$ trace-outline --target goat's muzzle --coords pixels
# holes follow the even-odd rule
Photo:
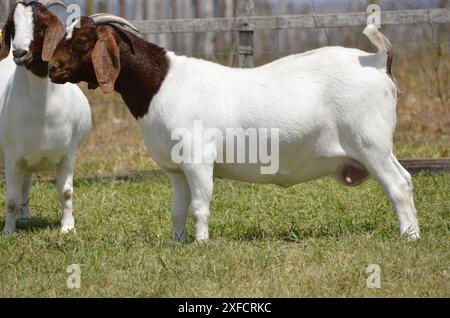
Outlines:
[[[52,82],[58,84],[62,84],[67,83],[70,76],[70,72],[69,72],[54,65],[49,64],[49,76]]]
[[[17,49],[19,50],[13,50],[13,54],[14,62],[19,66],[26,66],[30,64],[32,62],[33,58],[32,54],[30,52],[23,50]]]

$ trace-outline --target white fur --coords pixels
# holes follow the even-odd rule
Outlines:
[[[34,29],[33,10],[31,6],[26,7],[22,4],[18,4],[15,11],[14,15],[15,35],[12,43],[14,50],[21,50],[28,51],[33,38]]]
[[[196,240],[208,240],[208,229],[209,209],[213,191],[213,176],[258,183],[271,183],[283,186],[289,186],[334,174],[341,165],[351,159],[360,162],[376,180],[384,186],[397,211],[402,234],[414,239],[419,237],[419,229],[412,194],[412,184],[410,176],[393,155],[393,138],[396,122],[397,88],[386,72],[386,55],[383,51],[376,54],[367,53],[360,50],[337,47],[328,47],[302,54],[290,56],[255,69],[233,69],[202,60],[178,56],[169,52],[170,70],[160,90],[151,103],[149,113],[139,121],[146,145],[155,161],[168,173],[174,189],[173,216],[175,239],[184,239],[188,209],[191,205],[196,225]],[[260,175],[261,164],[175,164],[171,158],[171,150],[174,144],[170,136],[175,129],[184,128],[192,130],[195,120],[201,120],[206,127],[219,128],[225,133],[226,128],[280,128],[280,169],[276,175]],[[215,155],[220,147],[213,140],[200,140],[208,153]]]
[[[5,167],[7,191],[6,200],[7,211],[4,232],[9,235],[16,232],[16,220],[22,211],[22,217],[27,218],[31,216],[28,205],[33,173],[52,169],[56,170],[58,194],[62,208],[62,233],[74,229],[75,224],[72,213],[73,181],[73,172],[76,155],[76,151],[87,136],[91,126],[91,114],[89,104],[85,96],[77,86],[72,84],[58,85],[51,83],[49,79],[38,78],[29,71],[22,67],[16,67],[12,65],[12,57],[10,56],[0,63],[0,70],[7,70],[8,74],[1,72],[0,79],[0,167]],[[19,4],[15,13],[16,25],[21,23],[27,17],[28,11],[23,12]],[[28,32],[26,28],[16,30],[15,40],[27,38],[21,32]],[[21,45],[26,43],[20,40]]]
[[[75,28],[78,24],[80,22],[79,19],[76,19],[71,25],[66,28],[66,39],[69,40],[73,37],[73,33]]]

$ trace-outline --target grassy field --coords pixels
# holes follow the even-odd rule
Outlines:
[[[59,234],[59,210],[52,183],[37,182],[32,199],[35,220],[20,224],[18,236],[0,238],[0,297],[24,296],[43,297],[66,296],[70,297],[159,296],[208,296],[297,297],[328,296],[407,297],[450,296],[450,175],[438,176],[421,175],[415,178],[415,196],[424,238],[417,242],[409,242],[399,237],[398,223],[392,208],[382,190],[375,182],[371,181],[358,188],[350,189],[338,185],[334,180],[328,179],[287,189],[270,186],[260,186],[217,180],[212,211],[211,228],[212,240],[206,244],[193,243],[193,223],[189,221],[190,238],[188,243],[182,245],[171,242],[170,202],[171,192],[167,178],[156,172],[150,179],[141,182],[105,181],[92,182],[77,180],[75,201],[77,233],[64,236]],[[81,264],[81,289],[69,290],[66,285],[67,267],[72,264]],[[377,263],[381,268],[381,289],[367,289],[367,266]],[[0,181],[0,209],[4,209],[4,182]],[[1,213],[0,224],[5,220]]]

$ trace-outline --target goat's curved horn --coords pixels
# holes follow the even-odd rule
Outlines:
[[[63,1],[57,0],[39,0],[38,2],[45,6],[47,9],[53,6],[58,5],[64,7],[66,9],[67,9],[67,5],[62,2]]]
[[[100,14],[95,14],[90,16],[90,17],[97,25],[113,23],[119,24],[119,25],[128,27],[135,31],[139,33],[140,31],[133,25],[130,22],[125,19],[111,14],[105,13],[98,13]]]

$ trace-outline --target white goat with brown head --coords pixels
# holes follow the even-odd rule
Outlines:
[[[73,184],[73,173],[77,150],[86,137],[91,127],[91,114],[89,104],[85,96],[77,86],[72,84],[58,85],[52,83],[48,78],[48,63],[56,46],[64,34],[64,27],[57,17],[48,10],[50,6],[63,3],[52,0],[36,2],[18,2],[10,14],[3,28],[3,37],[0,49],[0,58],[11,71],[9,77],[0,90],[0,165],[5,167],[7,193],[6,198],[7,211],[4,232],[8,234],[16,233],[16,220],[20,215],[24,218],[31,218],[29,204],[33,173],[51,169],[56,169],[58,195],[62,208],[62,231],[66,232],[74,229],[75,224],[72,212]],[[18,66],[11,69],[11,57]],[[12,48],[12,58],[10,53]]]
[[[289,186],[330,175],[349,186],[360,184],[370,175],[383,185],[397,212],[402,234],[414,239],[419,237],[419,227],[414,206],[411,177],[393,155],[393,138],[396,125],[396,110],[398,91],[391,69],[393,52],[389,41],[372,25],[364,32],[379,49],[379,53],[368,53],[360,50],[338,47],[328,47],[297,55],[290,56],[255,69],[234,69],[206,61],[177,55],[145,41],[118,25],[130,25],[122,19],[107,14],[81,18],[80,28],[68,27],[66,36],[57,48],[49,66],[51,80],[60,83],[86,81],[91,88],[100,87],[105,94],[117,90],[139,122],[146,145],[153,158],[168,174],[174,189],[173,212],[174,239],[184,239],[189,206],[193,209],[197,240],[207,240],[214,176],[249,182],[268,183]],[[273,174],[261,174],[265,161],[260,159],[247,164],[224,163],[224,157],[234,159],[235,145],[205,132],[210,129],[223,137],[231,130],[262,132],[269,128],[278,129],[279,161]],[[173,149],[191,149],[200,144],[202,160],[175,160]],[[244,136],[243,151],[247,154],[251,149]],[[185,131],[183,138],[173,138],[175,131]],[[257,139],[264,139],[261,132]]]

